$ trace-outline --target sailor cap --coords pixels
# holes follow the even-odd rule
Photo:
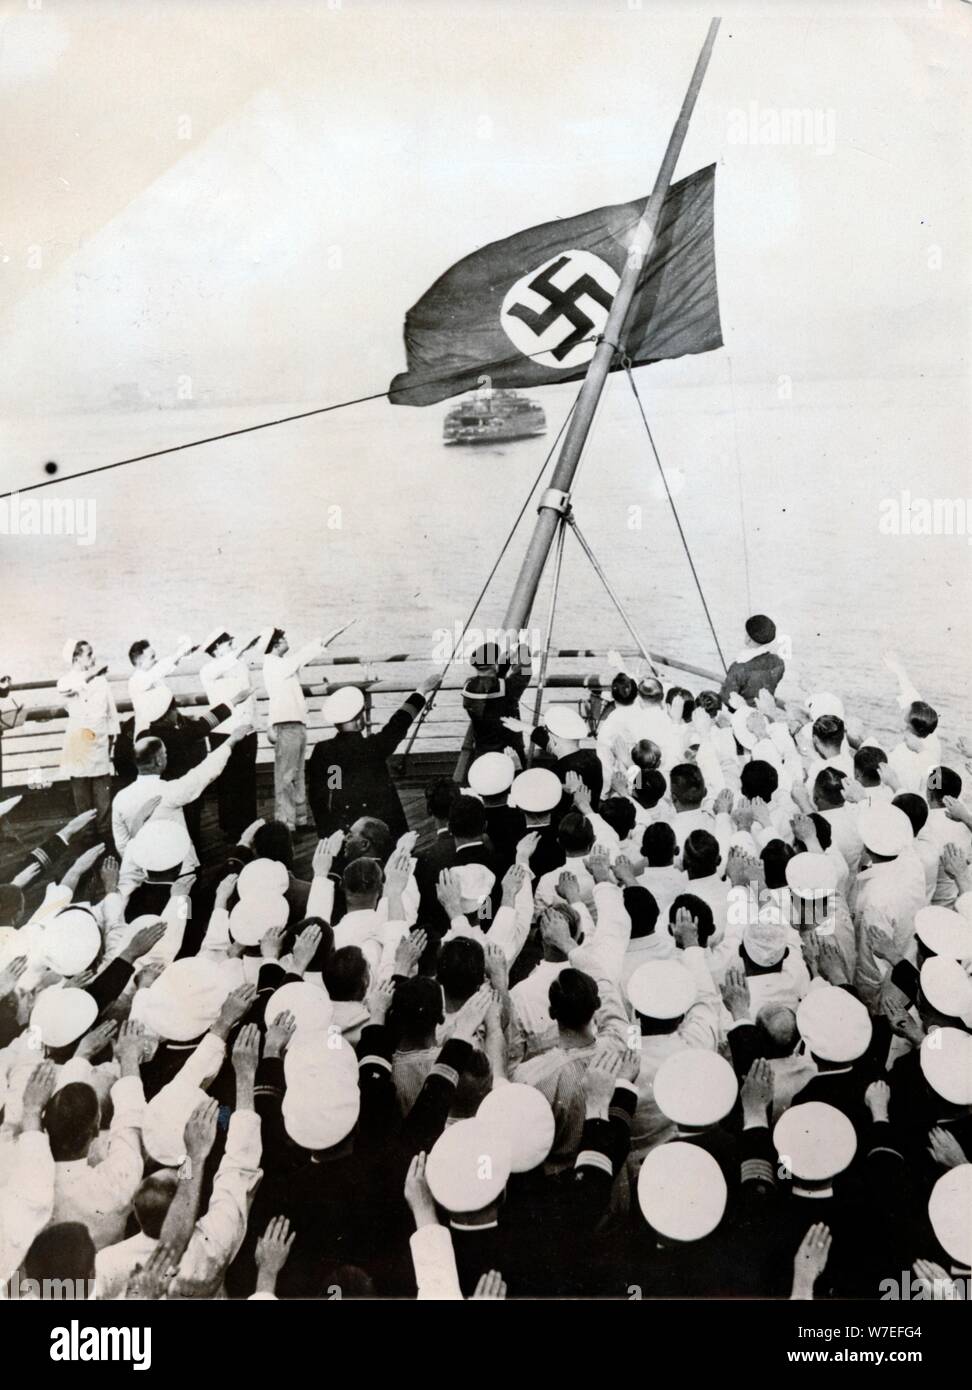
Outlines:
[[[157,1162],[168,1167],[179,1167],[186,1157],[185,1131],[188,1122],[196,1107],[208,1099],[206,1093],[198,1086],[179,1081],[178,1076],[175,1081],[164,1087],[149,1101],[145,1109],[142,1130],[143,1144],[148,1155]]]
[[[490,752],[480,756],[471,764],[468,774],[468,783],[470,791],[480,796],[488,796],[501,794],[509,789],[516,775],[516,767],[512,759],[504,753]]]
[[[485,1122],[509,1144],[511,1172],[526,1172],[537,1168],[548,1156],[553,1145],[555,1134],[555,1119],[550,1103],[536,1087],[520,1083],[497,1081],[492,1090],[481,1103],[477,1112],[477,1118]]]
[[[563,786],[556,774],[548,769],[532,768],[517,775],[512,783],[508,799],[509,805],[534,814],[540,814],[554,809],[559,803],[563,794]]]
[[[712,1050],[697,1048],[688,1048],[665,1059],[656,1074],[653,1085],[654,1100],[660,1111],[676,1125],[693,1128],[714,1125],[727,1116],[735,1103],[738,1092],[738,1083],[731,1064]]]
[[[637,1187],[639,1206],[646,1221],[656,1233],[668,1239],[687,1242],[703,1239],[715,1230],[722,1219],[727,1201],[727,1184],[718,1163],[713,1156],[696,1144],[676,1140],[659,1145],[650,1151],[641,1166]]]
[[[204,1035],[215,1021],[228,992],[226,978],[221,964],[207,957],[195,956],[180,959],[167,966],[149,988],[136,990],[130,1017],[143,1023],[147,1030],[164,1039],[176,1042],[188,1042]]]
[[[697,985],[691,973],[680,961],[672,959],[646,961],[632,973],[627,984],[628,998],[638,1014],[662,1021],[682,1017],[697,1000]]]
[[[911,822],[903,810],[886,802],[872,802],[861,809],[858,819],[858,831],[866,848],[873,853],[887,857],[894,857],[901,853],[913,842],[914,834]]]
[[[941,956],[933,956],[923,963],[920,974],[921,991],[930,1005],[940,1014],[961,1019],[965,1025],[972,1027],[972,981],[958,961]]]
[[[731,721],[732,731],[737,742],[745,749],[752,750],[763,740],[764,736],[755,732],[750,726],[749,721],[754,716],[760,717],[765,725],[766,719],[759,711],[748,705],[744,705],[733,712]]]
[[[41,935],[41,948],[49,968],[63,976],[73,976],[88,968],[96,958],[102,946],[101,932],[92,913],[81,907],[67,907],[45,922]]]
[[[282,1107],[282,1116],[287,1134],[300,1147],[313,1151],[327,1150],[345,1139],[357,1123],[360,1107],[357,1060],[353,1048],[338,1036],[325,1040],[311,1033],[302,1040],[295,1037],[285,1054],[284,1067],[286,1086]]]
[[[30,1017],[30,1028],[38,1034],[44,1046],[54,1048],[67,1046],[81,1038],[94,1024],[99,1011],[97,1002],[91,994],[79,988],[54,986],[43,989],[35,1002]]]
[[[286,866],[278,861],[262,857],[253,860],[245,865],[240,872],[236,887],[238,896],[242,900],[253,898],[260,900],[269,895],[283,895],[289,886],[289,874]]]
[[[783,908],[779,902],[768,902],[761,907],[756,922],[750,921],[745,925],[742,938],[742,944],[750,960],[758,966],[767,967],[777,964],[787,952],[786,932],[783,923]]]
[[[972,1163],[965,1163],[951,1169],[938,1178],[931,1192],[928,1205],[929,1220],[937,1240],[949,1257],[965,1270],[972,1266]]]
[[[478,910],[488,898],[495,884],[496,876],[485,864],[470,863],[458,867],[453,870],[457,877],[462,901],[461,906],[462,913],[470,913]]]
[[[794,1177],[806,1181],[823,1182],[846,1170],[853,1159],[857,1146],[855,1129],[850,1119],[835,1107],[825,1103],[811,1101],[790,1106],[778,1120],[773,1132],[773,1142],[782,1162],[787,1166]]]
[[[279,987],[272,995],[267,1004],[264,1017],[269,1026],[282,1014],[288,1011],[293,1016],[297,1033],[303,1035],[326,1032],[332,1020],[334,1009],[332,1000],[324,987],[303,980],[289,982]]]
[[[840,698],[828,692],[817,692],[810,695],[807,702],[807,707],[812,720],[825,716],[834,716],[843,720],[845,716],[844,705]]]
[[[824,984],[810,989],[797,1006],[796,1017],[798,1030],[809,1051],[820,1060],[838,1063],[848,1063],[862,1056],[870,1044],[872,1033],[871,1019],[865,1006],[846,990],[829,984]]]
[[[232,639],[232,634],[224,627],[217,627],[210,632],[205,638],[201,644],[204,651],[212,657],[215,647],[223,641]]]
[[[234,941],[248,947],[258,945],[269,930],[286,925],[289,917],[289,905],[285,897],[275,892],[256,893],[251,890],[246,897],[239,900],[229,915],[229,931]]]
[[[335,725],[353,721],[365,707],[364,693],[357,686],[344,686],[327,696],[322,703],[321,709],[322,715],[327,723]]]
[[[137,735],[143,732],[155,722],[163,717],[173,703],[173,694],[164,684],[152,688],[140,694],[137,701]]]
[[[479,1211],[497,1199],[505,1188],[511,1169],[511,1155],[509,1142],[500,1130],[478,1117],[461,1120],[446,1128],[429,1153],[426,1166],[426,1180],[435,1201],[450,1213],[463,1213]]]
[[[922,908],[916,913],[914,920],[915,934],[928,951],[935,955],[957,960],[972,958],[972,922],[959,912],[942,906],[930,905]]]
[[[180,867],[192,848],[190,838],[185,825],[171,819],[151,819],[142,827],[128,845],[128,851],[131,861],[147,872],[159,872]]]
[[[836,891],[838,880],[837,864],[829,854],[811,852],[802,852],[793,856],[786,864],[786,882],[792,893],[799,898],[814,901],[824,899]]]
[[[953,1027],[932,1027],[920,1045],[920,1067],[925,1080],[936,1094],[951,1104],[964,1106],[972,1104],[972,1035]]]
[[[62,658],[65,664],[72,665],[75,649],[82,639],[73,637],[64,642],[62,649]]]

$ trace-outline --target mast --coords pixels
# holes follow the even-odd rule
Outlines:
[[[569,505],[570,491],[614,355],[622,341],[623,330],[642,268],[652,252],[657,223],[685,137],[721,21],[713,18],[671,135],[650,196],[638,224],[603,333],[588,368],[550,482],[540,501],[537,521],[506,611],[504,628],[516,633],[527,626],[549,550]]]

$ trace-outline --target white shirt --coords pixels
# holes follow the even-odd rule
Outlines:
[[[914,916],[926,902],[925,874],[920,860],[912,846],[894,859],[874,864],[859,874],[856,882],[852,910],[855,924],[859,933],[857,985],[865,1003],[873,1004],[883,980],[890,971],[889,963],[873,954],[867,940],[867,927],[874,925],[901,947],[909,946],[914,934]]]
[[[954,844],[961,850],[967,862],[972,848],[972,831],[963,823],[949,819],[944,808],[930,809],[928,818],[919,838],[923,838],[926,846],[934,846],[937,850],[938,860],[935,884],[931,900],[935,905],[952,906],[958,895],[958,887],[954,880],[947,875],[941,864],[942,853],[948,844]]]
[[[146,669],[137,669],[129,679],[128,689],[133,708],[135,731],[136,736],[152,722],[151,709],[147,707],[146,698],[148,692],[161,687],[173,695],[166,683],[166,678],[176,669],[177,661],[173,656],[156,662],[154,666]]]
[[[117,793],[112,802],[112,827],[116,848],[123,853],[118,887],[123,894],[129,894],[146,875],[131,859],[130,848],[133,822],[146,803],[158,795],[162,798],[150,820],[171,820],[186,828],[184,807],[197,799],[225,768],[231,752],[231,745],[227,742],[209,754],[204,760],[177,779],[166,780],[156,773],[139,775],[134,782]],[[183,864],[183,873],[198,867],[199,860],[191,845]]]
[[[49,1222],[53,1208],[55,1167],[50,1151],[48,1136],[43,1131],[30,1131],[19,1135],[14,1139],[8,1135],[0,1139],[0,1241],[0,1281],[6,1282],[22,1262],[35,1237]]]
[[[320,641],[315,640],[296,651],[290,651],[282,657],[270,653],[265,656],[263,664],[263,676],[269,702],[268,711],[268,722],[270,726],[286,722],[307,723],[307,711],[305,698],[298,674],[301,667],[321,653]]]
[[[114,1109],[106,1157],[95,1166],[90,1166],[87,1157],[55,1164],[54,1197],[51,1224],[74,1221],[86,1225],[97,1250],[122,1240],[133,1199],[142,1177],[143,1163],[140,1135],[145,1102],[140,1077],[124,1076],[115,1083],[111,1093]]]
[[[212,707],[222,704],[232,705],[232,699],[242,692],[247,692],[249,698],[232,707],[232,714],[215,728],[214,732],[225,733],[242,724],[256,724],[256,699],[253,693],[248,667],[232,647],[227,653],[206,663],[200,670],[200,678],[208,703]]]

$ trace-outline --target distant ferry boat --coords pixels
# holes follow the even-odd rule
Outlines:
[[[541,435],[546,432],[545,412],[537,403],[508,390],[494,390],[488,395],[469,397],[449,411],[444,422],[444,444],[458,444],[494,443]]]

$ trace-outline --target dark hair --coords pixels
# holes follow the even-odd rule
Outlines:
[[[34,1238],[24,1258],[23,1270],[26,1277],[42,1284],[46,1280],[71,1280],[76,1285],[94,1278],[96,1248],[87,1227],[83,1223],[71,1221],[49,1225]]]
[[[560,822],[557,834],[558,844],[567,854],[576,855],[588,852],[595,843],[595,835],[590,822],[585,815],[577,811],[567,812]]]
[[[74,644],[72,652],[72,664],[84,649],[92,649],[91,643],[85,639],[79,639]]]
[[[706,786],[702,772],[695,764],[681,763],[671,769],[669,780],[673,800],[691,808],[699,806],[706,795]]]
[[[355,861],[361,858],[375,858],[374,848],[369,838],[362,834],[348,834],[343,844],[341,856],[345,868]]]
[[[689,723],[694,709],[694,700],[690,691],[682,687],[672,686],[665,695],[665,704],[671,706],[677,696],[684,700],[682,715],[682,722]]]
[[[655,930],[660,910],[657,900],[649,890],[639,885],[625,888],[623,894],[624,905],[631,921],[631,938],[636,939],[650,935]]]
[[[683,907],[697,921],[699,945],[704,947],[715,932],[715,927],[712,909],[706,901],[695,895],[687,893],[678,895],[671,904],[669,910],[669,925],[674,927],[677,913]]]
[[[932,706],[923,701],[914,701],[909,707],[907,715],[907,722],[914,733],[918,736],[924,738],[936,731],[940,719]]]
[[[912,827],[913,833],[916,837],[927,822],[929,812],[928,805],[922,797],[916,794],[906,792],[893,797],[892,805],[903,811],[907,815]]]
[[[458,787],[452,778],[441,777],[436,779],[428,784],[425,790],[427,813],[438,820],[447,820],[453,803],[458,795]]]
[[[406,1037],[418,1037],[431,1033],[443,1017],[442,989],[438,981],[422,976],[397,980],[387,1020],[390,1035],[397,1043]]]
[[[774,765],[761,759],[755,759],[744,764],[741,770],[740,787],[742,795],[750,799],[758,799],[769,802],[778,789],[780,777]]]
[[[694,830],[687,836],[683,846],[683,865],[689,879],[707,876],[716,873],[721,855],[719,843],[715,836],[708,831],[700,828]]]
[[[136,769],[143,770],[157,765],[161,756],[165,751],[165,746],[162,740],[154,736],[139,738],[134,745],[134,758]]]
[[[135,1215],[142,1233],[150,1238],[155,1239],[159,1237],[168,1211],[176,1191],[178,1183],[171,1172],[158,1172],[143,1179],[135,1194],[133,1205]]]
[[[668,784],[663,774],[655,768],[641,773],[641,783],[635,792],[639,804],[646,809],[653,809],[664,797],[668,789]]]
[[[757,614],[750,617],[745,624],[746,633],[756,643],[763,645],[773,641],[776,636],[776,625],[767,615]]]
[[[74,1160],[84,1156],[89,1144],[98,1131],[100,1120],[100,1104],[95,1090],[85,1082],[72,1082],[55,1092],[44,1108],[43,1124],[49,1138],[52,1156],[56,1162]]]
[[[383,885],[383,870],[378,860],[370,857],[361,857],[348,864],[342,876],[342,883],[346,895],[355,897],[380,893]]]
[[[710,717],[715,718],[724,706],[721,696],[714,690],[703,690],[696,696],[695,704],[706,712]]]
[[[822,850],[826,850],[830,848],[832,841],[832,829],[829,821],[820,813],[815,811],[809,814],[816,830],[818,840]]]
[[[866,745],[857,749],[854,754],[854,765],[855,777],[865,785],[877,785],[880,780],[878,773],[879,767],[888,761],[886,752],[882,748],[872,745]]]
[[[482,802],[475,797],[466,795],[458,795],[454,801],[449,814],[449,830],[457,838],[469,839],[481,836],[486,829],[486,810]]]
[[[611,686],[611,695],[616,705],[629,706],[633,704],[638,694],[638,686],[632,677],[622,672],[614,676]]]
[[[842,743],[845,735],[845,728],[843,720],[838,716],[831,714],[826,714],[818,717],[813,723],[812,732],[813,737],[826,745],[839,747]]]
[[[644,772],[658,769],[661,761],[661,750],[657,744],[648,739],[641,739],[631,748],[631,757],[633,764]]]
[[[824,768],[817,774],[814,784],[814,795],[823,798],[832,809],[844,805],[843,783],[847,774],[836,768]]]
[[[939,798],[951,797],[957,799],[961,796],[963,785],[962,777],[951,767],[940,766],[930,770],[925,788],[930,792],[936,793]]]
[[[362,1001],[367,991],[370,974],[367,960],[359,947],[348,945],[333,951],[325,962],[322,974],[323,984],[333,1001]]]
[[[549,989],[549,1010],[551,1018],[560,1025],[566,1028],[577,1030],[590,1024],[601,1004],[595,979],[583,972],[569,967],[560,972],[551,983]]]
[[[321,933],[321,940],[315,953],[307,967],[308,971],[323,971],[324,966],[334,948],[334,932],[329,923],[319,916],[311,916],[296,923],[288,929],[288,938],[293,939],[308,927],[317,926]]]
[[[143,653],[150,648],[151,644],[147,639],[141,639],[136,641],[130,646],[128,655],[131,664],[134,666]]]
[[[485,981],[485,957],[483,947],[475,940],[465,937],[456,937],[444,943],[440,950],[435,973],[443,989],[451,999],[463,1001],[471,996]]]
[[[786,886],[786,866],[796,852],[794,848],[781,839],[776,838],[769,841],[762,849],[760,857],[764,870],[767,889],[778,889]]]
[[[636,822],[636,809],[634,803],[626,797],[612,796],[601,800],[598,813],[617,834],[622,841],[627,838],[633,829]]]
[[[253,849],[257,857],[269,859],[282,864],[290,870],[294,862],[293,834],[288,825],[281,820],[270,820],[258,828],[253,837]]]
[[[394,847],[394,841],[389,826],[384,820],[371,816],[362,816],[355,821],[352,828],[356,827],[354,835],[364,837],[371,846],[371,854],[383,864],[388,860]]]
[[[673,827],[668,822],[658,821],[647,827],[642,838],[642,851],[650,867],[664,867],[672,864],[677,848],[677,841]]]

